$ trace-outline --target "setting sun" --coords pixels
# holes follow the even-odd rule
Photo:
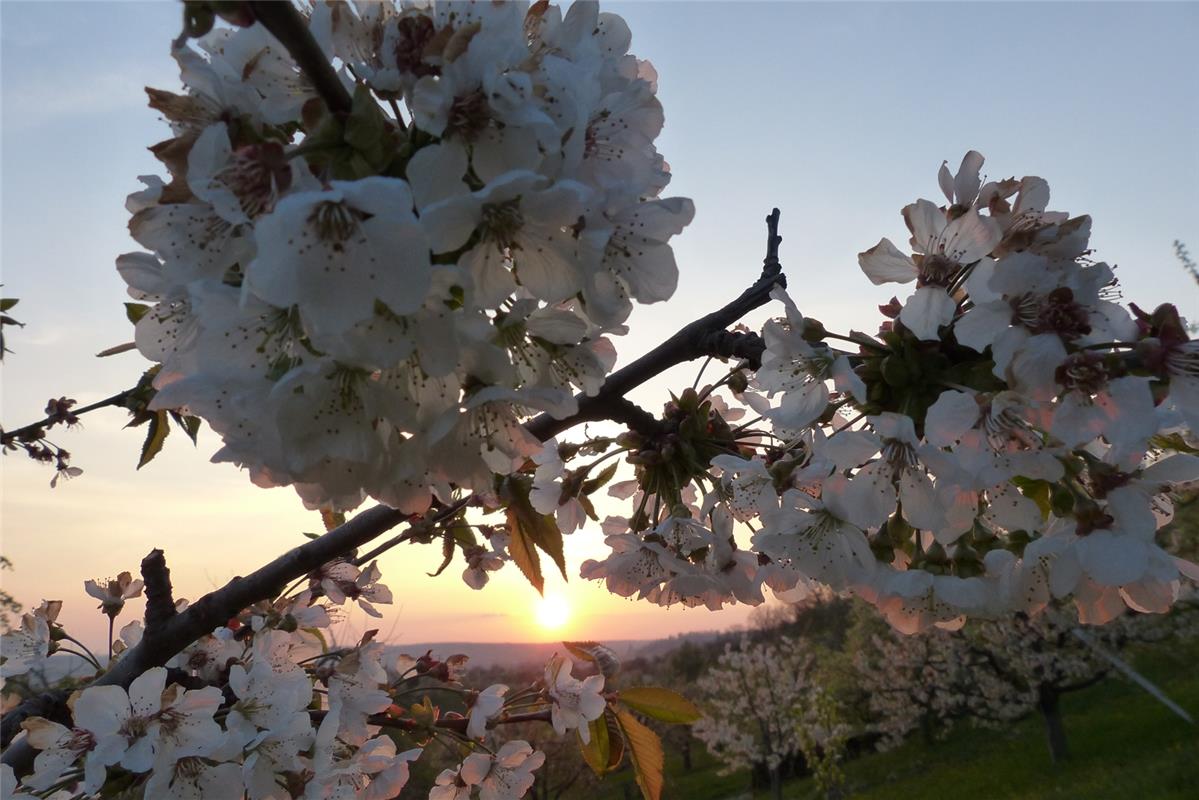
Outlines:
[[[569,619],[570,613],[570,607],[565,598],[560,595],[548,595],[539,599],[536,606],[535,615],[538,625],[546,629],[558,629],[565,625]]]

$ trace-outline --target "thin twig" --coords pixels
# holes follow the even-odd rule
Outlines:
[[[578,413],[559,421],[548,414],[541,414],[526,425],[528,430],[543,441],[582,422],[609,419],[620,410],[620,402],[633,389],[674,366],[709,354],[709,349],[730,326],[752,311],[769,302],[771,292],[775,286],[786,286],[778,256],[778,246],[782,239],[777,234],[779,211],[775,209],[766,219],[768,227],[767,253],[760,278],[737,298],[723,307],[685,326],[660,345],[625,367],[611,374],[597,393],[592,396],[578,395]]]
[[[7,444],[12,441],[18,441],[27,435],[55,424],[59,421],[57,417],[47,417],[43,420],[9,431],[4,431],[0,437],[0,444]],[[122,405],[127,398],[136,391],[136,386],[122,391],[107,398],[77,409],[71,409],[70,413],[76,417],[101,408]]]

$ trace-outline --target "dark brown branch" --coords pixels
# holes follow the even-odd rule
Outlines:
[[[144,619],[146,637],[156,637],[168,621],[176,615],[170,574],[162,549],[153,549],[141,562],[140,569],[143,580],[146,600]]]
[[[289,0],[251,0],[247,4],[256,19],[282,44],[311,83],[314,89],[334,115],[345,116],[350,113],[352,104],[351,97],[308,28],[306,21]]]
[[[42,420],[0,434],[0,443],[5,445],[13,441],[19,441],[41,429],[52,426],[58,422],[58,418],[49,416]],[[113,406],[120,406],[136,391],[137,387],[133,387],[122,391],[107,398],[77,409],[71,409],[71,414],[78,416],[102,408]]]
[[[66,703],[67,694],[60,692],[45,692],[39,695],[28,698],[15,708],[4,714],[0,726],[0,747],[7,747],[14,737],[21,732],[21,723],[30,717],[43,717],[65,725],[70,725],[70,713]]]
[[[243,609],[257,602],[277,596],[293,580],[375,538],[409,518],[403,512],[383,506],[375,506],[324,535],[292,550],[245,577],[236,577],[220,589],[208,594],[161,625],[156,636],[148,636],[122,656],[111,669],[90,685],[115,685],[126,687],[139,675],[154,667],[160,666],[191,643],[222,625]],[[3,763],[12,766],[19,776],[28,774],[35,751],[23,740],[12,744],[3,755]]]
[[[578,395],[578,411],[575,415],[559,420],[543,413],[527,424],[528,430],[543,441],[583,422],[615,418],[612,414],[620,414],[620,402],[631,390],[676,365],[710,354],[714,336],[720,334],[747,314],[767,303],[774,287],[787,285],[778,258],[778,246],[782,239],[777,234],[779,212],[776,208],[766,219],[768,228],[768,247],[761,276],[752,286],[727,305],[685,326],[660,345],[625,367],[611,374],[595,396]]]
[[[761,358],[766,346],[760,335],[752,332],[734,331],[723,330],[715,332],[707,336],[703,344],[704,354],[721,358],[733,358],[747,362],[748,367],[755,370],[759,368],[761,363]]]

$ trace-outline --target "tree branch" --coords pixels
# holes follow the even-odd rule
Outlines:
[[[255,18],[282,44],[332,113],[337,116],[346,116],[351,112],[352,98],[309,30],[306,22],[289,0],[250,0],[247,4]]]
[[[145,636],[140,643],[125,653],[109,671],[89,685],[117,685],[127,688],[137,676],[154,667],[160,666],[191,643],[222,625],[243,609],[257,602],[276,596],[293,580],[367,542],[408,519],[406,513],[380,505],[363,512],[342,525],[316,539],[293,549],[245,577],[236,577],[220,589],[206,595],[180,613],[176,614],[159,626],[157,636]],[[23,739],[12,744],[3,754],[3,763],[12,766],[18,776],[27,774],[32,765],[34,750]]]
[[[292,581],[334,559],[343,556],[410,518],[406,513],[379,504],[325,534],[282,555],[246,577],[236,577],[221,588],[202,597],[184,611],[155,624],[159,631],[125,653],[109,671],[90,685],[117,685],[127,688],[138,675],[163,664],[188,645],[222,625],[246,607],[278,595]],[[650,415],[624,398],[632,389],[677,364],[703,356],[715,337],[751,311],[767,303],[772,288],[786,284],[776,252],[781,238],[777,235],[778,209],[769,216],[767,258],[760,278],[731,303],[685,326],[647,354],[609,376],[596,396],[579,398],[579,413],[561,421],[542,414],[525,426],[542,441],[587,420],[612,419],[642,425]],[[287,40],[272,28],[267,18],[280,25],[284,36],[295,34],[294,25],[300,25],[304,35],[311,40],[302,19],[290,4],[253,2],[254,13],[292,52]],[[2,760],[20,776],[29,773],[35,753],[23,738],[7,748]],[[438,512],[431,520],[435,522],[460,510],[461,501]],[[87,408],[118,404],[129,392],[125,392]],[[336,77],[321,53],[321,60],[330,75]],[[11,728],[6,714],[3,723],[5,731]],[[293,53],[305,70],[310,66]],[[405,539],[401,535],[389,546]]]
[[[760,278],[737,298],[723,307],[685,326],[660,345],[633,362],[609,376],[596,395],[578,395],[578,413],[559,421],[547,414],[541,414],[526,425],[527,429],[543,441],[583,422],[617,418],[612,414],[621,414],[621,402],[631,390],[676,365],[710,354],[715,345],[728,342],[721,339],[727,328],[752,311],[768,303],[774,286],[787,286],[778,257],[778,246],[782,239],[777,233],[779,211],[775,208],[766,219],[768,230],[767,253]]]
[[[153,549],[141,562],[140,569],[143,579],[146,601],[144,617],[145,630],[144,637],[157,637],[164,625],[176,615],[170,574],[162,549]]]
[[[10,442],[22,440],[27,436],[37,431],[58,423],[59,419],[51,415],[42,420],[0,434],[0,445],[6,445]],[[136,391],[137,387],[132,387],[109,397],[78,409],[71,409],[70,413],[77,416],[105,407],[122,405],[128,397]]]

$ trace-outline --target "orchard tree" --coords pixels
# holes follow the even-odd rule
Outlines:
[[[1048,184],[1037,176],[983,182],[979,152],[937,175],[944,201],[918,200],[902,209],[911,242],[878,241],[858,258],[873,283],[914,283],[914,292],[884,306],[877,334],[833,331],[803,314],[784,288],[777,209],[769,217],[763,270],[742,293],[615,372],[615,344],[634,305],[667,301],[681,277],[669,243],[694,217],[689,199],[663,196],[671,175],[654,142],[664,122],[653,67],[630,53],[631,33],[621,18],[579,1],[565,13],[548,3],[316,4],[209,0],[184,4],[184,30],[173,46],[185,93],[147,90],[171,135],[151,148],[164,170],[127,198],[132,236],[144,249],[117,259],[130,294],[131,345],[152,364],[128,389],[81,408],[66,394],[48,403],[45,419],[2,432],[3,446],[53,466],[53,483],[82,475],[57,435],[87,412],[123,406],[146,431],[141,464],[157,455],[173,425],[193,437],[204,422],[222,439],[214,460],[239,464],[257,486],[289,486],[326,520],[326,533],[185,606],[176,603],[162,550],[144,558],[145,623],[114,632],[113,655],[68,706],[62,692],[32,699],[4,717],[4,793],[119,793],[266,798],[394,795],[434,738],[462,748],[462,762],[440,776],[434,800],[520,797],[545,757],[521,740],[476,750],[490,726],[538,721],[575,736],[599,772],[627,752],[647,797],[661,794],[661,743],[630,709],[675,722],[692,719],[690,704],[666,690],[616,693],[557,658],[527,693],[486,686],[461,718],[401,694],[415,677],[458,683],[448,657],[392,665],[369,635],[350,647],[328,646],[328,608],[391,602],[375,559],[401,544],[436,545],[443,571],[458,558],[473,589],[511,561],[540,591],[549,563],[565,574],[564,537],[597,517],[594,496],[604,490],[628,505],[602,522],[610,554],[581,568],[619,596],[712,608],[765,601],[764,588],[793,601],[822,585],[871,601],[902,631],[1042,611],[1054,597],[1071,600],[1086,623],[1108,623],[1125,608],[1164,613],[1199,568],[1159,548],[1153,532],[1168,519],[1173,488],[1199,477],[1192,430],[1199,417],[1199,350],[1173,306],[1126,309],[1115,302],[1113,269],[1091,257],[1090,218],[1050,210]],[[23,674],[72,643],[46,603],[5,639],[4,676]],[[674,392],[659,415],[631,403],[628,392],[672,367],[704,357],[726,365],[710,384]],[[758,333],[729,328],[771,301],[779,314]],[[583,422],[617,422],[620,435],[589,435]]]
[[[725,771],[760,768],[768,774],[772,797],[781,798],[783,771],[803,755],[805,760],[823,764],[820,754],[843,745],[845,730],[827,695],[816,681],[816,662],[800,640],[783,635],[773,640],[752,643],[744,637],[737,647],[730,643],[714,665],[696,683],[705,716],[694,726],[694,733],[723,764]]]
[[[882,735],[879,745],[884,750],[900,744],[911,731],[919,730],[927,742],[946,733],[956,721],[967,719],[987,726],[1007,723],[1037,712],[1042,717],[1051,760],[1064,761],[1070,754],[1060,705],[1063,696],[1092,686],[1114,673],[1119,651],[1131,645],[1194,637],[1197,615],[1194,599],[1186,599],[1169,615],[1124,614],[1109,624],[1088,633],[1082,631],[1067,609],[1056,606],[1033,618],[1023,614],[997,619],[976,621],[957,631],[935,629],[912,637],[885,631],[872,634],[868,644],[855,654],[855,666],[861,690],[867,695],[872,728]]]

